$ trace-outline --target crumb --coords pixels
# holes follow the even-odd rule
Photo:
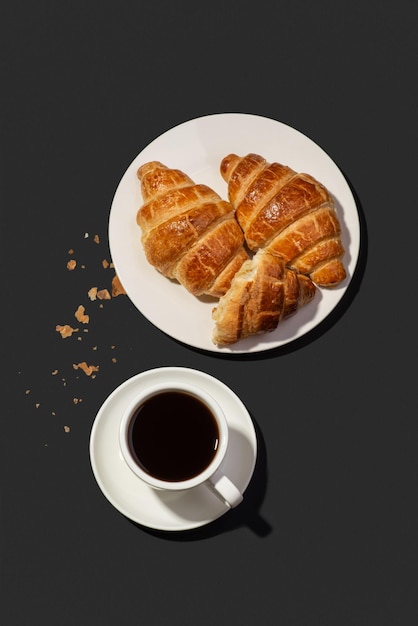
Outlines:
[[[72,328],[71,326],[67,325],[56,325],[56,331],[60,333],[63,339],[71,336],[74,332],[78,332],[79,328]]]
[[[35,406],[37,408],[41,407],[40,406],[40,403],[36,403]]]
[[[88,292],[88,296],[91,301],[95,301],[96,299],[98,290],[97,287],[92,287]]]
[[[74,250],[73,249],[69,249],[68,252],[69,255],[73,255],[74,254]]]
[[[26,396],[27,395],[30,393],[30,389],[27,389],[25,392]]]
[[[73,260],[68,261],[67,265],[67,269],[71,271],[75,269],[76,265],[77,265],[76,260],[72,259]]]
[[[121,283],[119,277],[115,274],[114,278],[112,280],[112,295],[113,297],[117,297],[119,295],[125,294],[126,296],[126,292]]]
[[[96,234],[94,237],[94,242],[98,244],[100,243],[100,240],[98,235]]]
[[[92,349],[93,351],[97,351],[97,346],[93,346]]]
[[[102,265],[104,269],[107,269],[109,267],[109,263],[105,258],[102,262]]]
[[[53,376],[57,374],[58,373],[58,369],[56,369],[52,371],[52,374]]]
[[[116,363],[117,361],[118,360],[114,357],[111,359],[113,363]]]
[[[73,402],[75,405],[79,403],[80,402],[82,402],[82,399],[78,398],[73,398]]]
[[[70,427],[68,426],[64,426],[64,430],[67,434],[68,433],[70,432]]]
[[[110,300],[111,298],[111,296],[108,290],[106,289],[102,289],[97,292],[97,297],[101,300]]]
[[[88,238],[89,237],[89,233],[86,232],[84,235],[84,238]]]
[[[89,315],[85,315],[85,308],[83,305],[79,305],[78,309],[77,310],[74,314],[77,320],[78,321],[84,324],[89,323]]]
[[[94,372],[100,371],[99,370],[99,366],[88,365],[85,361],[77,364],[73,364],[73,367],[75,370],[80,369],[88,376],[89,376]]]

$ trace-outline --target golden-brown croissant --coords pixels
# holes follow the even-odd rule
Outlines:
[[[157,161],[151,161],[138,168],[137,175],[141,183],[142,196],[144,203],[137,212],[137,223],[142,231],[141,239],[146,257],[149,263],[165,276],[175,279],[194,295],[199,296],[205,294],[217,297],[222,296],[229,287],[233,276],[249,256],[244,246],[244,237],[241,229],[235,218],[233,206],[204,184],[197,184],[182,171],[169,168]]]
[[[344,251],[341,239],[341,228],[333,198],[326,188],[310,175],[296,172],[289,167],[278,163],[268,163],[262,156],[251,153],[243,157],[231,154],[223,158],[220,168],[221,175],[228,185],[228,196],[236,211],[236,217],[244,232],[245,239],[249,248],[254,251],[264,248],[282,256],[287,266],[310,277],[319,287],[332,287],[338,285],[346,276],[346,271],[342,261]]]
[[[265,333],[275,330],[281,321],[293,315],[305,304],[312,300],[316,292],[316,287],[309,277],[298,273],[286,267],[283,258],[264,249],[260,249],[250,260],[245,261],[233,278],[229,289],[225,295],[221,297],[217,305],[211,313],[215,323],[212,339],[216,345],[222,346],[234,343],[239,340],[260,333]]]

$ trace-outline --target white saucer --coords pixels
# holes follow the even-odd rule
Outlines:
[[[143,372],[126,381],[113,391],[101,407],[93,424],[90,440],[90,459],[95,478],[104,495],[118,511],[136,523],[155,529],[167,531],[179,531],[197,528],[217,519],[229,510],[207,487],[201,486],[186,492],[172,493],[158,492],[149,487],[133,474],[120,454],[118,440],[119,421],[124,409],[137,392],[143,387],[167,380],[174,382],[184,381],[199,385],[213,395],[223,407],[230,428],[229,447],[223,466],[223,470],[243,493],[247,487],[254,471],[257,454],[257,443],[255,429],[249,413],[242,402],[230,388],[212,376],[198,370],[180,367],[162,367]]]

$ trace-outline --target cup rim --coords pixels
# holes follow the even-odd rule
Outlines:
[[[136,395],[126,407],[121,417],[119,429],[119,445],[122,457],[134,474],[141,480],[157,490],[176,491],[191,489],[207,481],[220,467],[224,459],[228,445],[228,427],[225,415],[221,407],[215,398],[205,390],[195,385],[183,382],[171,382],[167,381],[153,385],[145,389],[141,393]],[[215,418],[219,429],[219,445],[213,459],[203,471],[193,477],[180,481],[169,481],[156,478],[141,468],[132,455],[128,442],[128,425],[133,414],[142,403],[155,395],[171,391],[187,392],[206,404]]]

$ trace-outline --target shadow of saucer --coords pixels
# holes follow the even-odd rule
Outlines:
[[[260,430],[252,415],[257,438],[257,457],[254,471],[248,486],[244,493],[244,498],[241,504],[235,508],[228,511],[217,519],[201,527],[189,530],[173,531],[161,531],[146,527],[132,521],[128,520],[133,525],[147,533],[166,540],[175,541],[196,541],[209,538],[244,527],[249,528],[253,533],[262,538],[270,534],[272,529],[268,522],[261,517],[259,513],[265,495],[267,484],[267,468],[266,447]]]

